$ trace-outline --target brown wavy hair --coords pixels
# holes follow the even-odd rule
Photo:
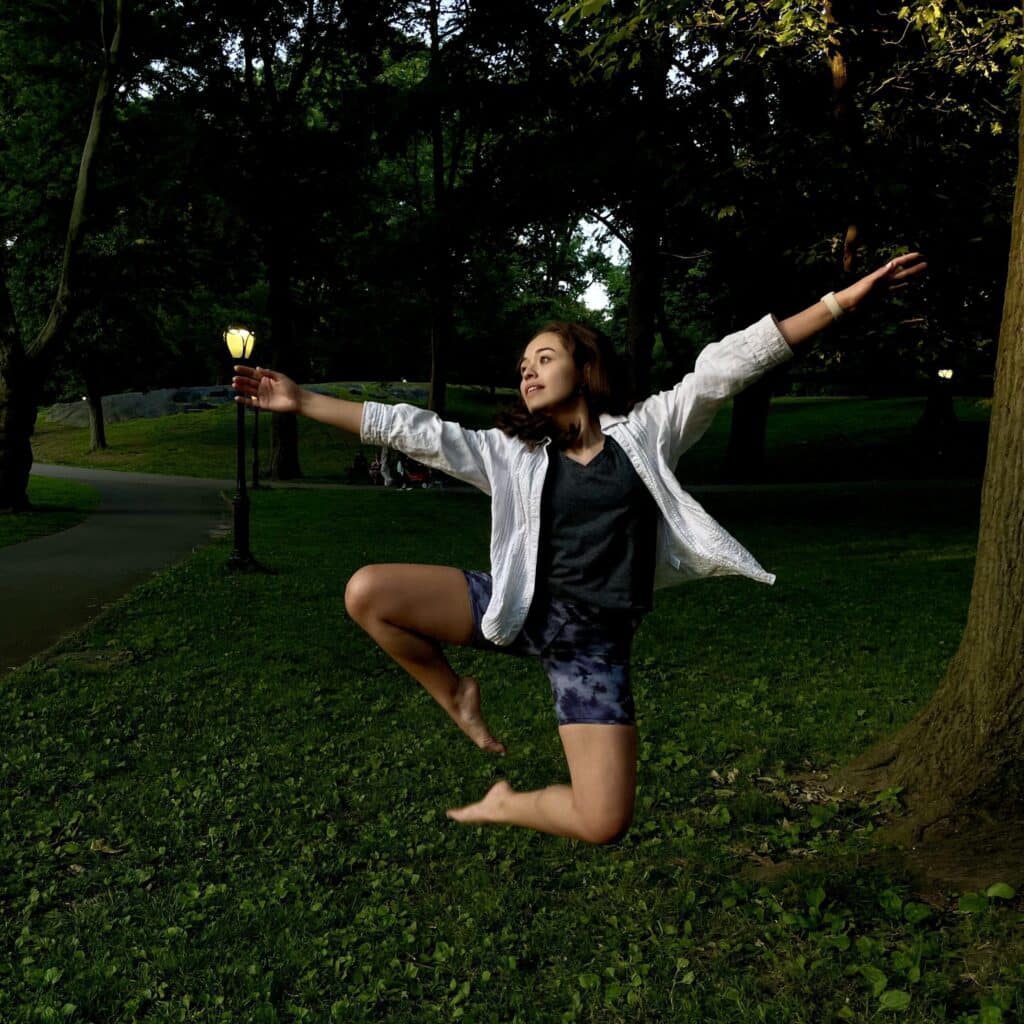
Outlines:
[[[532,340],[541,334],[550,333],[557,335],[573,358],[580,382],[579,391],[585,398],[590,418],[595,421],[603,413],[618,415],[629,411],[633,404],[629,399],[627,373],[609,338],[604,333],[582,324],[552,320],[534,334]],[[545,437],[550,437],[559,448],[569,447],[580,435],[580,424],[574,424],[566,431],[561,431],[549,416],[541,412],[531,414],[520,393],[513,404],[501,410],[496,416],[495,425],[509,436],[519,437],[532,452]],[[516,366],[516,375],[520,374],[521,354]]]

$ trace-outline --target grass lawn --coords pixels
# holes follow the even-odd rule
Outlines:
[[[546,679],[538,664],[456,648],[453,663],[480,680],[489,724],[510,752],[498,760],[475,749],[431,700],[346,617],[341,597],[347,576],[367,561],[417,561],[487,567],[487,499],[468,492],[274,491],[254,494],[253,549],[277,576],[227,575],[227,541],[150,580],[51,655],[7,675],[0,690],[4,742],[0,749],[0,1021],[465,1021],[712,1022],[952,1021],[969,1024],[1019,1020],[1024,1009],[1024,903],[1001,888],[921,903],[903,877],[865,866],[863,852],[874,827],[899,809],[898,793],[868,806],[805,801],[789,772],[842,762],[906,721],[934,690],[962,634],[973,571],[979,487],[970,483],[935,488],[814,489],[762,495],[714,494],[704,504],[779,577],[774,587],[723,577],[664,591],[636,637],[633,675],[641,740],[637,815],[631,832],[617,845],[597,847],[513,828],[460,826],[443,811],[478,798],[498,776],[523,789],[568,781]],[[804,867],[771,888],[741,873],[757,858],[800,858]]]
[[[94,488],[81,483],[31,476],[27,493],[34,507],[32,513],[15,515],[0,515],[0,548],[23,541],[58,532],[72,527],[83,521],[99,504],[99,494]]]
[[[96,468],[214,478],[229,478],[235,475],[236,427],[236,406],[226,404],[210,410],[149,419],[137,419],[106,425],[109,449],[89,453],[89,427],[75,427],[49,422],[41,412],[32,442],[36,461]],[[305,418],[299,418],[300,462],[306,481],[342,481],[357,450],[372,451],[353,435]],[[453,386],[449,388],[450,417],[471,426],[490,426],[495,407],[486,388]],[[354,394],[344,384],[325,385],[335,396],[361,401],[365,398],[394,401],[373,384],[363,383],[364,394]],[[265,470],[269,466],[270,444],[270,417],[264,414],[259,417],[261,463]],[[247,440],[251,446],[252,414],[246,420]],[[506,401],[499,390],[499,403]]]
[[[954,403],[961,426],[959,439],[940,453],[921,448],[910,431],[924,409],[924,398],[777,398],[773,402],[767,428],[764,480],[781,481],[929,478],[981,478],[986,451],[989,408],[986,400],[964,397]],[[210,477],[231,477],[235,466],[235,408],[224,406],[209,411],[111,424],[106,428],[110,449],[89,454],[89,428],[73,428],[39,418],[33,442],[36,461],[110,469]],[[306,480],[338,481],[344,477],[360,444],[356,437],[312,420],[299,419],[300,461]],[[732,409],[721,410],[706,435],[682,458],[679,468],[680,479],[691,484],[729,481],[725,458]],[[486,388],[450,387],[448,417],[475,428],[492,426],[495,407]],[[268,466],[270,445],[269,416],[260,416],[262,464]],[[329,385],[338,396],[362,400],[343,385]],[[499,392],[498,405],[510,397]],[[369,397],[380,397],[370,384]]]

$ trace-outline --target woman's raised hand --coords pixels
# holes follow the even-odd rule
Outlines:
[[[871,295],[886,292],[903,287],[908,283],[908,279],[926,269],[927,265],[920,253],[914,252],[896,257],[877,270],[867,275],[836,295],[836,299],[845,310],[852,310],[862,303]]]
[[[287,413],[299,413],[301,390],[287,375],[268,369],[236,365],[234,369],[237,375],[232,378],[232,386],[237,392],[235,401],[250,407],[272,412]]]

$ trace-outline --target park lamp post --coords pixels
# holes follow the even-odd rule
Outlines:
[[[244,406],[242,402],[237,402],[237,467],[236,490],[233,500],[234,548],[228,562],[228,569],[253,571],[261,568],[252,556],[249,539],[249,500],[246,492]],[[254,334],[243,327],[231,326],[224,333],[224,339],[234,361],[248,359],[254,347]]]

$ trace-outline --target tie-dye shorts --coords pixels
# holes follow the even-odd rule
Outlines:
[[[630,654],[632,639],[641,617],[639,613],[611,613],[554,597],[534,601],[521,631],[508,646],[500,646],[486,639],[481,632],[481,621],[490,600],[492,585],[491,574],[465,569],[474,621],[473,637],[470,647],[516,656],[539,656],[549,679],[559,725],[586,723],[631,725],[635,723],[634,706],[630,683]]]

